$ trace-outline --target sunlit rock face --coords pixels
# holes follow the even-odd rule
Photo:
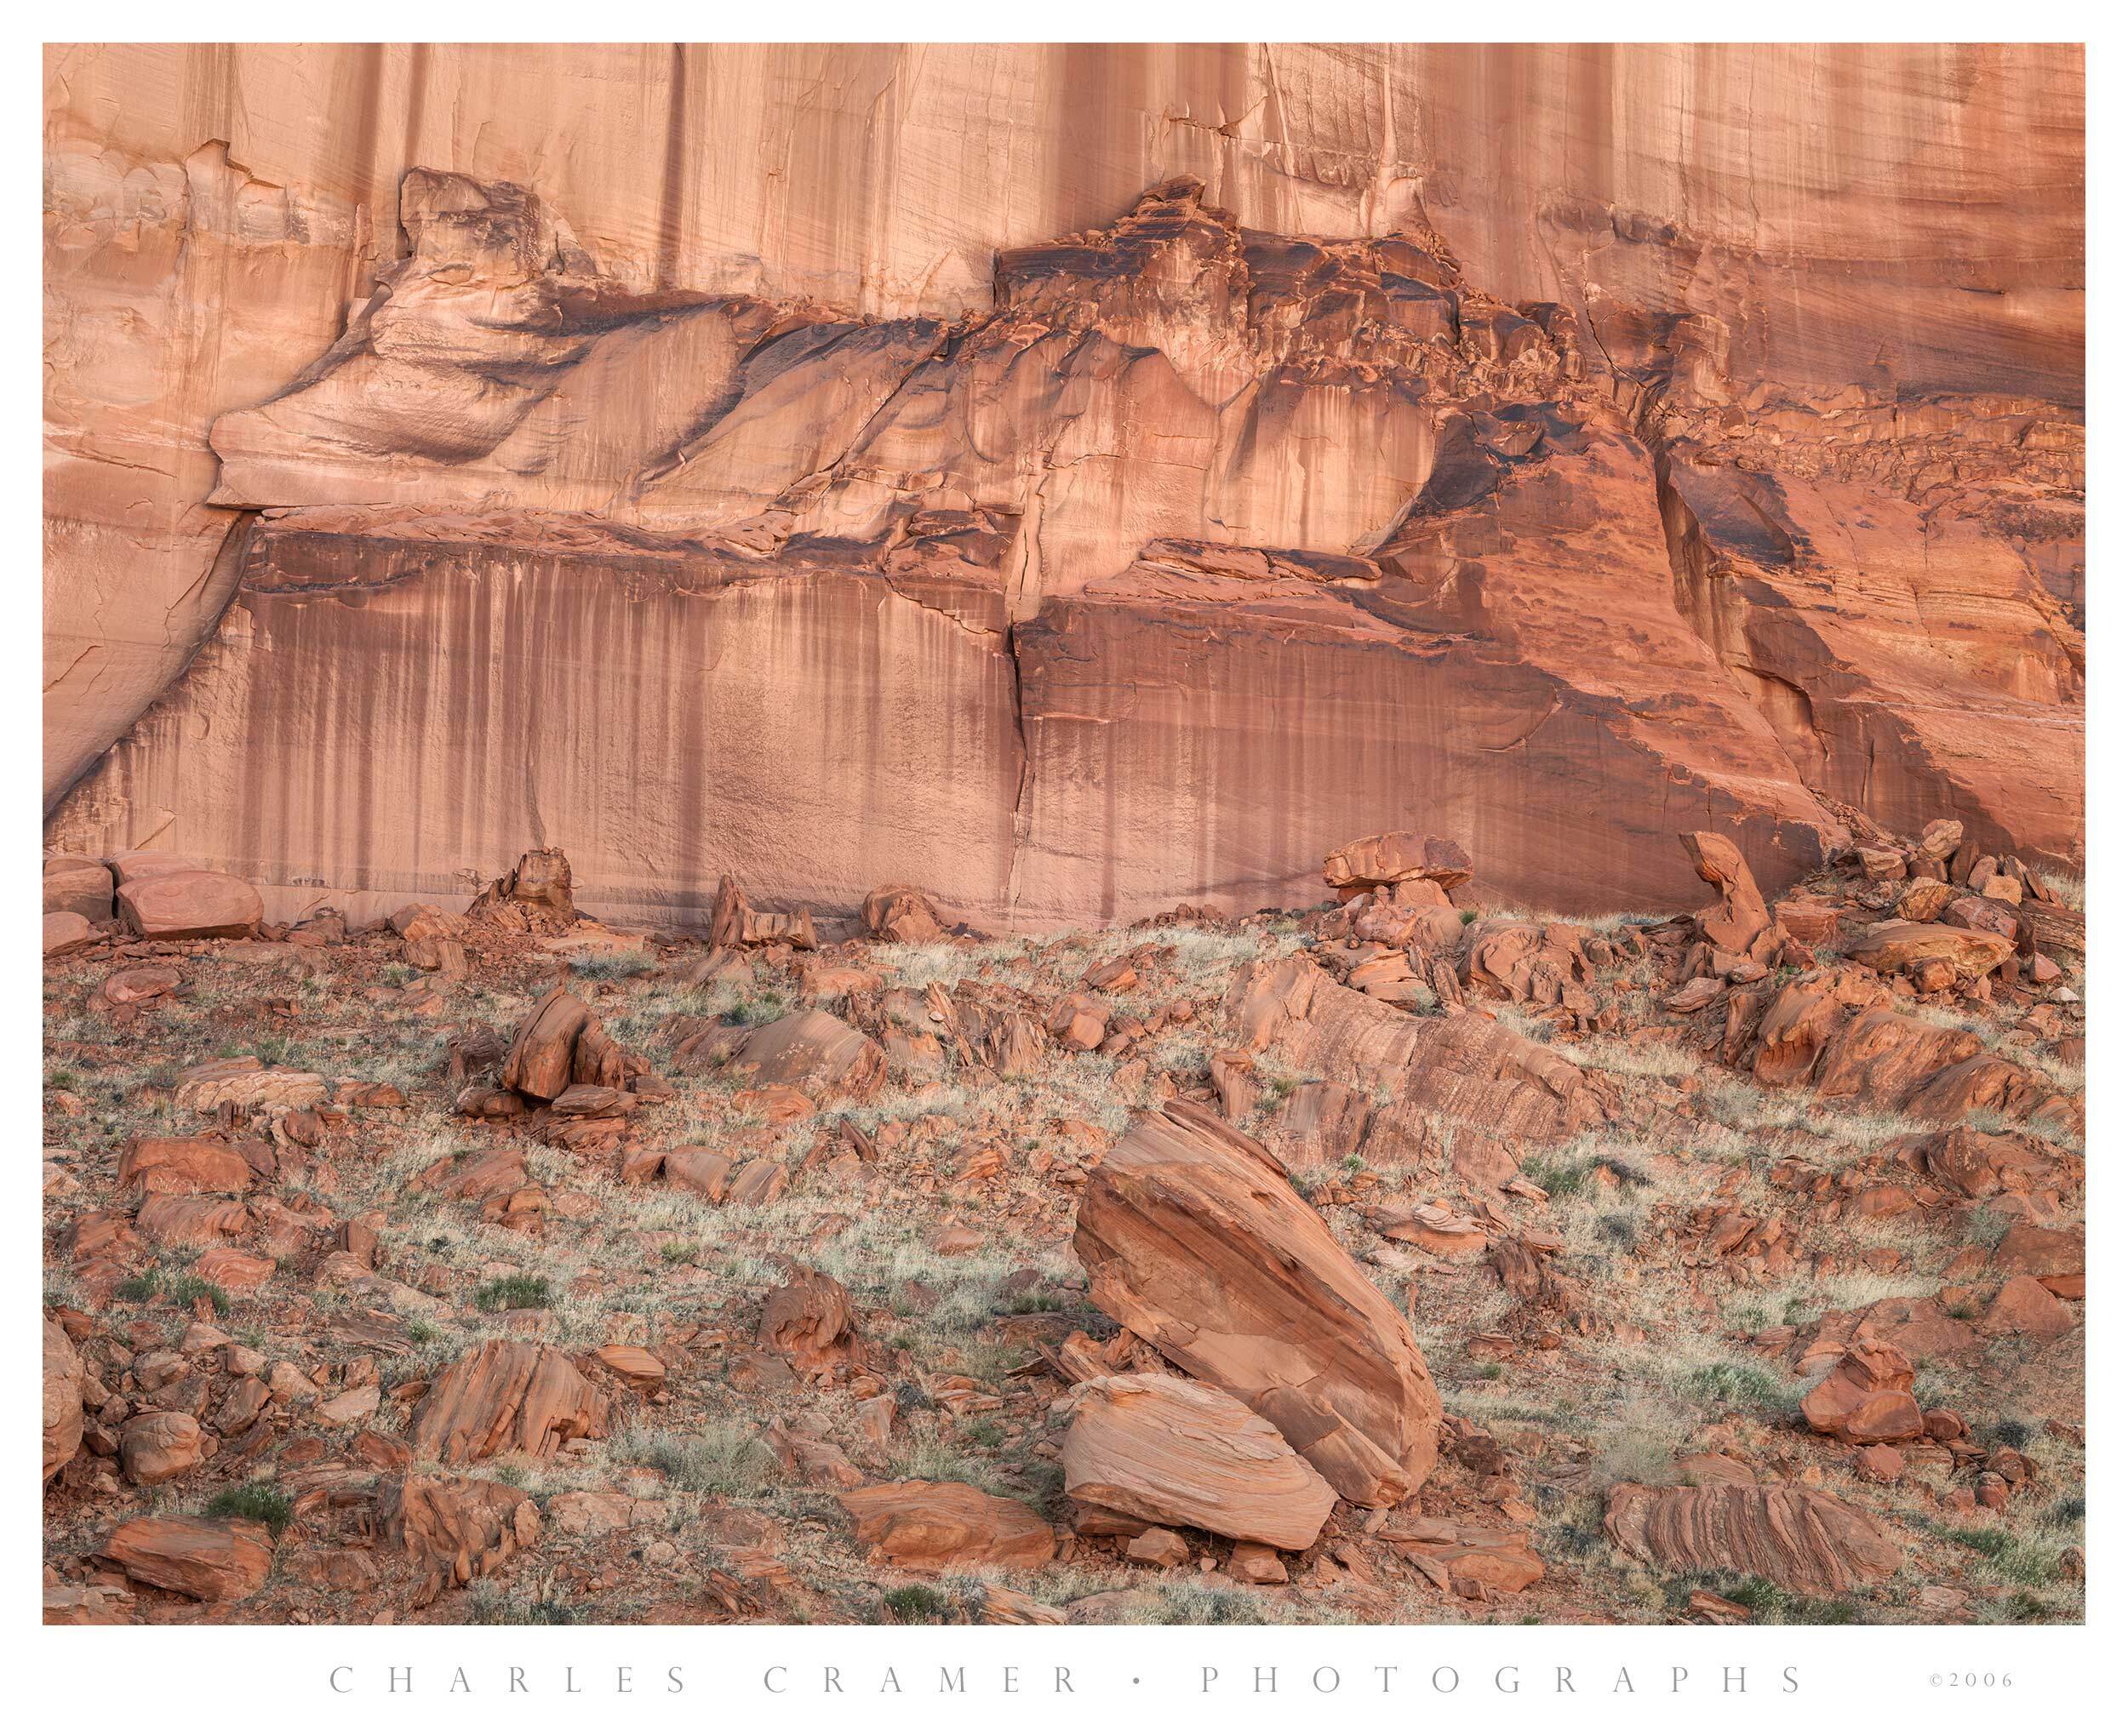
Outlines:
[[[1851,808],[1903,832],[1954,813],[1985,846],[2075,864],[2082,848],[2082,60],[2075,51],[2020,49],[55,49],[47,60],[46,791],[55,847],[174,848],[260,882],[271,906],[467,893],[532,844],[566,846],[586,907],[685,924],[731,868],[779,896],[845,906],[882,882],[918,883],[987,925],[1130,918],[1191,899],[1250,906],[1314,896],[1327,848],[1401,825],[1467,840],[1490,894],[1564,911],[1672,905],[1697,895],[1675,833],[1724,831],[1775,888],[1845,840]]]

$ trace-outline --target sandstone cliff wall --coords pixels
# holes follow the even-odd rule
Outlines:
[[[1131,916],[1188,897],[1289,897],[1339,838],[1403,823],[1469,837],[1496,891],[1580,910],[1689,896],[1668,838],[1686,823],[1733,830],[1775,882],[1839,839],[1833,799],[1907,829],[1943,810],[2040,859],[2082,855],[2082,62],[2074,49],[1231,48],[71,48],[47,54],[46,793],[55,843],[185,848],[289,895],[447,892],[541,842],[568,845],[587,905],[678,917],[730,866],[785,895],[846,903],[880,880],[921,881],[986,922]]]

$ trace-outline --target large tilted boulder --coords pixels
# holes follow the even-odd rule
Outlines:
[[[1305,1550],[1316,1541],[1336,1500],[1336,1493],[1274,1427],[1235,1398],[1210,1386],[1158,1373],[1099,1378],[1074,1390],[1073,1421],[1061,1453],[1066,1492],[1073,1499],[1164,1526],[1183,1526],[1284,1550]]]
[[[1720,1571],[1761,1578],[1805,1596],[1833,1596],[1891,1576],[1901,1565],[1901,1552],[1870,1516],[1850,1504],[1819,1491],[1791,1486],[1728,1483],[1662,1489],[1622,1482],[1610,1490],[1605,1517],[1605,1529],[1616,1545],[1637,1559],[1680,1573]]]
[[[589,1008],[575,995],[558,985],[541,997],[521,1023],[514,1036],[501,1076],[503,1087],[529,1099],[551,1102],[572,1083],[577,1040],[593,1020]]]
[[[501,1078],[503,1088],[535,1103],[553,1103],[574,1085],[626,1090],[647,1070],[646,1064],[612,1037],[598,1018],[575,995],[559,984],[543,996],[520,1022],[504,1061]]]
[[[1183,1369],[1232,1396],[1275,1426],[1342,1497],[1364,1505],[1393,1505],[1423,1482],[1435,1459],[1441,1403],[1406,1322],[1340,1245],[1316,1211],[1292,1189],[1276,1158],[1208,1112],[1178,1100],[1137,1120],[1093,1172],[1078,1206],[1074,1247],[1089,1275],[1091,1300]]]
[[[552,1457],[569,1439],[604,1437],[609,1422],[609,1401],[561,1351],[540,1344],[491,1339],[443,1370],[415,1413],[409,1437],[417,1457],[456,1465],[515,1451],[537,1458]]]
[[[1700,911],[1695,922],[1700,934],[1709,944],[1728,952],[1746,956],[1772,926],[1772,917],[1748,866],[1734,842],[1719,834],[1702,831],[1679,835],[1696,874],[1720,892],[1719,902]]]

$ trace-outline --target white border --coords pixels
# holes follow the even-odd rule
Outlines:
[[[174,1733],[264,1722],[329,1731],[372,1727],[379,1718],[458,1732],[624,1718],[632,1727],[777,1727],[1084,1729],[1089,1717],[1194,1715],[1241,1730],[1405,1727],[1446,1717],[1497,1730],[1707,1726],[1753,1731],[1833,1717],[2095,1729],[2119,1635],[2116,1393],[2103,1362],[2091,1370],[2091,1625],[2084,1629],[1310,1628],[1307,1629],[38,1629],[29,1422],[9,1425],[4,1594],[8,1636],[24,1642],[9,1697],[26,1726],[49,1729],[143,1717]],[[1088,3],[1032,19],[959,0],[899,9],[829,3],[806,7],[792,40],[995,41],[1031,24],[1030,39],[1204,41],[1290,38],[1499,40],[1510,23],[1535,40],[1583,40],[1599,26],[1614,40],[1995,40],[2013,26],[2034,39],[2089,42],[2089,182],[2119,188],[2118,22],[2091,6],[1794,4],[1728,20],[1696,5],[1645,5],[1601,14],[1542,0],[1501,15],[1350,3],[1323,15],[1243,0],[1211,9]],[[41,328],[41,254],[27,165],[41,151],[41,54],[34,34],[20,43],[14,220],[5,226],[14,267],[0,277],[14,346],[5,479],[20,562],[7,595],[5,814],[26,817],[0,868],[14,911],[4,940],[14,991],[0,1001],[7,1102],[26,1117],[39,1101],[39,1020],[32,924],[41,717],[34,572],[42,458],[29,332]],[[590,21],[626,23],[629,39],[756,40],[757,12],[642,3],[594,20],[580,8],[380,4],[324,17],[248,3],[175,11],[119,1],[71,15],[43,14],[42,33],[111,40],[285,39],[291,22],[384,39],[575,41]],[[2087,240],[2096,284],[2089,361],[2092,478],[2091,642],[2114,656],[2112,404],[2117,403],[2116,219],[2103,198]],[[2121,1062],[2108,996],[2092,1008],[2090,1120],[2093,1342],[2122,1344],[2105,1253],[2121,1249],[2114,1179],[2121,1123],[2109,1074]],[[39,1385],[31,1324],[42,1267],[34,1163],[26,1133],[11,1154],[6,1391],[27,1396]],[[2107,779],[2089,792],[2091,982],[2110,985],[2119,921],[2110,892],[2119,825]],[[2089,694],[2089,760],[2099,768],[2128,762],[2120,688],[2099,680]],[[940,1666],[965,1670],[965,1695],[939,1691]],[[1057,1664],[1073,1671],[1073,1695],[1043,1691]],[[1258,1665],[1278,1670],[1277,1692],[1251,1690]],[[393,1665],[414,1670],[412,1692],[390,1692]],[[1725,1666],[1744,1668],[1744,1691],[1723,1692]],[[1335,1693],[1310,1684],[1320,1666],[1340,1672]],[[841,1696],[818,1686],[826,1666],[842,1671]],[[1946,1685],[1967,1673],[1998,1677],[1996,1687]],[[790,1670],[778,1694],[762,1678],[779,1663]],[[511,1665],[526,1669],[526,1693],[509,1693]],[[1004,1692],[1004,1667],[1017,1662],[1019,1692]],[[1453,1692],[1430,1679],[1441,1666],[1456,1672]],[[1559,1667],[1571,1670],[1576,1692],[1557,1691]],[[890,1663],[904,1691],[881,1691]],[[1388,1693],[1374,1671],[1397,1666]],[[576,1693],[554,1679],[573,1667]]]

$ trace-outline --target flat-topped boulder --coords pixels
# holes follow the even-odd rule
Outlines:
[[[118,913],[134,933],[146,939],[238,938],[250,934],[263,918],[263,905],[255,887],[232,875],[199,869],[183,869],[122,879],[116,896]]]

